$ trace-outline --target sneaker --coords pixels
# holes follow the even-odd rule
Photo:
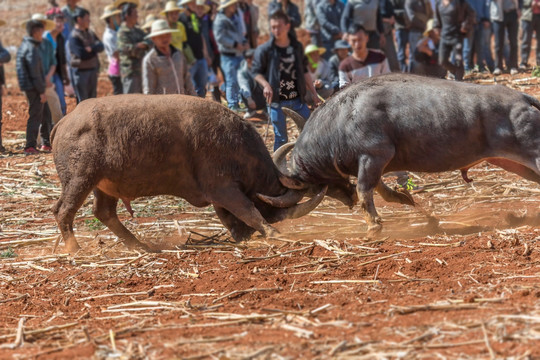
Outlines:
[[[50,153],[52,150],[51,146],[46,145],[42,145],[39,149],[39,151],[47,153]]]
[[[501,75],[502,73],[501,69],[499,68],[495,68],[494,72],[493,70],[493,75]]]
[[[520,72],[515,68],[511,68],[510,73],[512,75],[516,75]]]
[[[24,151],[25,155],[32,155],[39,154],[39,151],[34,147],[27,147],[29,148],[25,148]]]
[[[250,111],[246,112],[243,116],[243,117],[245,120],[255,117],[257,114],[257,112],[255,111]]]

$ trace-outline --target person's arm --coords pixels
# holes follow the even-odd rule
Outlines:
[[[463,24],[462,22],[461,31],[462,33],[466,33],[472,30],[476,21],[476,13],[475,11],[469,4],[466,0],[463,0],[461,5],[465,7],[465,18]],[[516,10],[519,12],[519,9]]]
[[[342,89],[348,85],[350,84],[351,80],[350,80],[348,75],[347,72],[340,69],[339,72],[339,88]]]
[[[265,50],[267,46],[263,45],[258,47],[255,51],[254,58],[251,71],[254,76],[255,80],[260,84],[263,89],[263,93],[268,104],[272,103],[273,94],[273,90],[267,80],[263,75],[267,73],[268,63],[268,55]]]
[[[342,33],[347,33],[348,28],[351,22],[352,14],[352,7],[350,2],[347,2],[343,11],[341,18],[341,29]]]
[[[295,28],[299,27],[302,23],[302,19],[299,11],[298,6],[292,3],[289,3],[289,8],[290,10],[288,15],[289,15],[291,23],[291,28]]]
[[[433,27],[436,29],[440,29],[442,28],[442,24],[439,11],[439,0],[436,0],[435,5],[435,14],[433,18]],[[491,0],[487,0],[489,1]]]
[[[381,65],[381,69],[380,74],[386,74],[391,72],[388,61],[386,58],[382,63]]]
[[[104,46],[102,42],[100,40],[95,33],[92,33],[94,40],[94,42],[91,47],[93,52],[96,54],[97,54],[104,51]]]
[[[240,92],[242,96],[246,98],[246,99],[251,97],[252,96],[250,86],[250,75],[247,68],[241,68],[241,69],[237,74],[237,79]]]
[[[340,34],[341,32],[341,28],[337,25],[329,21],[327,14],[324,10],[325,9],[324,7],[325,3],[319,3],[315,8],[315,14],[321,28],[323,28],[329,33],[335,36]]]
[[[46,85],[44,76],[39,52],[37,48],[32,48],[28,53],[27,59],[28,67],[28,76],[34,88],[40,95],[44,95],[46,89]]]
[[[142,69],[142,82],[143,94],[156,94],[156,88],[157,80],[155,74],[155,70],[153,65],[150,60],[150,56],[146,56],[143,60]]]
[[[9,62],[11,60],[11,56],[9,52],[3,47],[1,41],[0,44],[0,64],[4,64]]]

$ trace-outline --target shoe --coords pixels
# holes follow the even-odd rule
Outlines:
[[[519,70],[525,71],[529,68],[528,64],[520,64],[519,66]]]
[[[33,155],[41,153],[34,147],[27,147],[29,148],[25,148],[24,151],[25,155]]]
[[[494,72],[493,70],[493,75],[497,75],[497,76],[502,74],[502,72],[500,68],[495,68]]]
[[[255,111],[250,111],[246,112],[243,116],[243,117],[245,120],[255,117],[257,114],[257,112]]]
[[[52,147],[47,145],[42,145],[39,149],[39,151],[46,153],[50,153],[52,151]]]
[[[511,68],[510,73],[512,75],[517,75],[519,73],[518,69],[514,68]]]

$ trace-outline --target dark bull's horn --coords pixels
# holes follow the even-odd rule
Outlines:
[[[282,196],[273,197],[258,193],[256,195],[259,199],[266,203],[275,207],[282,208],[288,208],[298,203],[303,198],[306,191],[289,189]]]
[[[281,221],[285,219],[295,219],[306,215],[317,207],[323,199],[326,193],[328,186],[324,186],[317,194],[307,201],[303,203],[297,204],[293,206],[288,208],[281,209],[268,221],[272,223]]]
[[[295,123],[297,127],[300,132],[302,131],[305,125],[306,121],[306,119],[299,114],[293,110],[289,108],[285,107],[281,107],[283,112],[286,116],[291,118]]]

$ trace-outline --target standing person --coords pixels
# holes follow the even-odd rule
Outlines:
[[[6,150],[2,143],[2,133],[1,135],[2,127],[2,94],[4,89],[5,81],[5,76],[4,69],[3,65],[11,60],[11,56],[7,50],[3,46],[0,40],[0,153],[6,152]],[[4,21],[0,20],[0,27],[6,24]]]
[[[409,45],[409,52],[415,45],[409,43],[409,26],[410,22],[408,17],[405,11],[405,0],[390,0],[393,8],[394,14],[394,24],[396,41],[397,49],[397,58],[401,72],[409,72],[409,65],[407,61],[406,50],[407,52],[407,45]]]
[[[124,94],[142,93],[142,60],[149,48],[149,44],[144,40],[145,36],[144,31],[137,27],[138,15],[137,5],[133,3],[124,3],[121,11],[122,19],[122,23],[117,34],[117,48],[119,53],[120,65],[120,70],[122,81]]]
[[[379,0],[349,0],[344,8],[341,20],[341,28],[343,33],[346,33],[352,24],[361,25],[365,30],[368,35],[369,39],[367,46],[371,49],[381,49],[385,41],[383,23],[381,13],[379,10]]]
[[[237,0],[222,0],[218,9],[219,11],[213,24],[213,30],[221,56],[221,66],[224,73],[228,107],[235,111],[239,111],[238,101],[239,99],[239,89],[238,85],[237,74],[240,64],[243,60],[242,53],[249,48],[249,45],[239,29],[233,18],[237,12]]]
[[[476,22],[473,29],[464,40],[464,46],[463,53],[465,65],[465,72],[479,71],[482,72],[493,66],[493,61],[491,56],[487,57],[485,48],[487,47],[490,55],[491,49],[490,51],[491,42],[485,40],[485,32],[491,34],[491,24],[489,20],[489,2],[482,0],[469,0],[469,3],[476,13]],[[473,63],[476,54],[476,64]],[[487,37],[490,41],[490,36]]]
[[[46,85],[39,49],[45,27],[43,22],[36,20],[31,20],[26,23],[26,29],[27,35],[23,39],[21,46],[18,48],[16,62],[17,77],[20,88],[25,94],[29,104],[28,113],[29,114],[26,131],[26,143],[24,151],[26,155],[38,154],[37,145],[37,141],[38,133],[41,132],[41,136],[44,144],[50,146],[50,141],[49,137],[50,133],[49,124],[44,121],[43,110],[47,100],[45,95]]]
[[[306,29],[310,35],[310,42],[318,46],[324,46],[322,40],[320,30],[320,26],[319,17],[316,9],[320,1],[316,0],[305,0],[304,7],[304,23]]]
[[[201,5],[197,4],[196,0],[182,0],[179,6],[184,6],[185,10],[180,15],[179,19],[185,27],[187,38],[187,44],[193,52],[194,61],[190,69],[193,83],[198,96],[204,98],[206,94],[206,88],[208,80],[208,67],[212,62],[210,58],[206,44],[204,40],[201,24],[206,5]]]
[[[412,68],[414,51],[415,47],[423,36],[428,20],[433,18],[433,10],[429,0],[405,0],[405,11],[409,21],[409,42],[410,46],[409,57],[409,72],[415,72]]]
[[[65,26],[65,17],[62,11],[58,8],[50,8],[46,14],[48,19],[55,22],[55,28],[45,33],[45,37],[53,46],[56,59],[56,71],[52,78],[52,80],[60,105],[62,115],[65,115],[67,111],[65,97],[65,86],[70,84],[67,67],[66,48],[64,37],[62,34]]]
[[[154,46],[151,51],[146,54],[143,60],[143,68],[142,73],[144,94],[179,94],[196,95],[184,56],[182,52],[172,45],[172,34],[179,31],[176,29],[171,29],[166,20],[155,20],[152,25],[150,34],[146,37],[153,42]]]
[[[185,10],[178,7],[175,1],[167,1],[165,8],[160,14],[166,18],[169,28],[179,30],[171,33],[172,38],[171,43],[177,50],[184,52],[185,57],[188,61],[188,65],[192,64],[195,60],[193,57],[193,53],[189,47],[186,43],[187,39],[186,31],[184,26],[179,20],[179,14]]]
[[[66,41],[68,41],[71,34],[74,28],[76,22],[74,17],[78,9],[82,9],[77,4],[80,0],[66,0],[66,5],[60,10],[63,12],[64,16],[65,23],[63,32],[63,36]]]
[[[521,48],[521,61],[519,67],[521,70],[525,70],[529,68],[529,64],[528,62],[531,46],[532,37],[534,31],[537,41],[535,61],[536,66],[540,66],[540,47],[538,44],[540,37],[540,0],[523,0],[523,10],[521,20],[522,27]]]
[[[95,98],[97,95],[97,82],[100,63],[97,55],[104,50],[103,44],[92,30],[89,29],[90,23],[90,14],[88,10],[80,8],[75,15],[75,19],[76,23],[71,35],[69,42],[69,46],[71,55],[70,63],[73,69],[73,84],[76,89],[77,99],[78,103],[89,98]]]
[[[306,59],[303,52],[302,44],[297,41],[295,36],[290,35],[291,25],[290,19],[284,11],[278,10],[270,16],[270,24],[271,38],[256,49],[252,70],[256,80],[263,88],[263,93],[269,106],[269,111],[274,130],[274,151],[288,141],[285,117],[282,110],[282,106],[289,107],[307,119],[310,113],[305,101],[306,92],[309,91],[314,99],[315,106],[320,103],[306,66]]]
[[[334,45],[333,50],[334,54],[328,61],[330,69],[330,74],[332,81],[332,87],[335,92],[339,91],[339,67],[341,62],[349,56],[350,45],[346,41],[342,40],[337,40]]]
[[[248,49],[244,54],[244,59],[240,65],[240,68],[238,72],[238,80],[241,96],[249,111],[244,115],[244,119],[248,119],[254,117],[258,110],[263,110],[264,115],[268,116],[266,108],[266,103],[261,85],[256,81],[252,72],[253,57],[255,53],[255,49]]]
[[[426,29],[424,33],[424,37],[419,41],[414,49],[414,53],[413,60],[414,64],[413,68],[415,74],[432,77],[443,78],[446,76],[446,69],[439,65],[438,58],[439,60],[439,46],[440,36],[438,30],[433,28],[433,19],[430,19],[427,24]]]
[[[476,16],[475,12],[466,0],[437,0],[435,11],[434,26],[440,33],[439,64],[452,74],[455,80],[459,81],[463,80],[464,73],[463,56],[463,39],[468,32],[473,28]],[[455,60],[455,65],[450,61],[450,57],[452,53]]]
[[[276,11],[281,10],[286,13],[290,20],[290,26],[291,24],[290,31],[292,36],[296,37],[295,29],[301,26],[302,20],[300,14],[299,9],[297,5],[291,2],[291,0],[272,0],[268,5],[268,18]]]
[[[507,71],[509,68],[510,74],[514,75],[518,73],[517,67],[518,57],[518,35],[520,11],[518,3],[518,0],[490,0],[490,18],[495,36],[495,68],[493,72],[494,75],[501,75],[503,68],[503,60],[506,34],[508,35],[508,39],[510,50],[508,61],[506,65]]]
[[[123,87],[120,73],[119,54],[117,47],[117,30],[120,24],[120,11],[110,4],[104,8],[104,13],[100,18],[106,22],[106,27],[103,36],[103,42],[105,51],[109,64],[107,73],[113,87],[113,94],[116,95],[123,94]]]
[[[335,41],[341,39],[343,35],[340,26],[341,18],[344,8],[344,4],[337,0],[321,0],[316,7],[316,15],[320,28],[320,34],[322,41],[322,46],[326,49],[326,53],[325,59],[327,59],[331,56],[331,52]],[[312,42],[312,44],[319,46],[318,44]]]
[[[398,61],[397,56],[394,39],[394,34],[393,29],[395,21],[394,11],[393,6],[390,0],[381,0],[379,8],[383,25],[383,36],[385,40],[381,45],[381,48],[386,56],[390,66],[391,72],[400,72],[400,66]]]
[[[339,85],[341,89],[352,83],[358,82],[363,79],[390,72],[389,64],[384,54],[379,50],[367,48],[369,40],[369,33],[360,25],[354,24],[350,26],[347,35],[348,41],[353,53],[342,61],[339,68]]]

